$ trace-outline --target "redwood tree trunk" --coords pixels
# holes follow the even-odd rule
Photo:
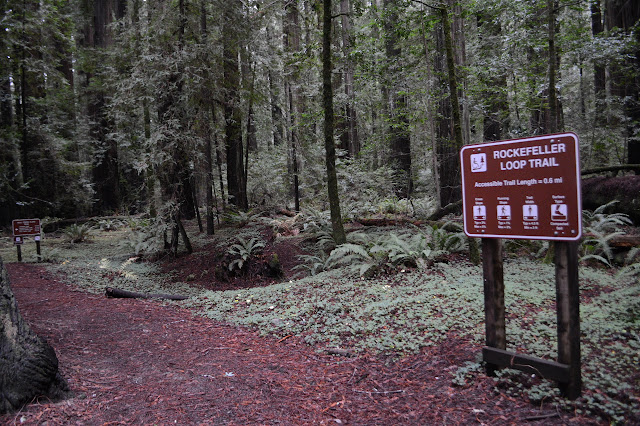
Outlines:
[[[234,2],[231,2],[225,6],[224,27],[223,66],[225,89],[224,113],[226,133],[227,185],[230,203],[243,210],[248,208],[245,177],[240,104],[240,85],[238,55],[239,50],[238,29],[239,14],[234,8],[241,7]]]
[[[445,54],[435,59],[436,72],[442,75],[446,75],[447,97],[443,94],[438,102],[437,135],[437,142],[438,170],[440,186],[440,206],[444,207],[461,199],[461,185],[459,151],[464,143],[462,131],[462,118],[458,98],[458,87],[455,69],[455,54],[453,37],[451,33],[451,23],[448,7],[444,7],[438,10],[441,23],[441,27],[436,33],[436,40],[437,50]]]
[[[384,6],[387,11],[384,25],[385,33],[385,52],[389,66],[385,90],[387,91],[387,111],[390,125],[388,130],[389,134],[392,166],[402,175],[401,186],[395,190],[398,196],[406,198],[410,196],[413,190],[413,182],[411,172],[411,144],[409,130],[409,122],[407,114],[407,97],[404,90],[399,82],[402,81],[402,71],[399,65],[402,52],[398,38],[396,27],[398,23],[398,13],[396,9],[400,5],[394,0],[384,0]]]
[[[107,117],[107,109],[106,94],[99,89],[88,94],[87,105],[87,111],[92,123],[90,129],[90,135],[94,139],[96,153],[93,168],[93,179],[95,187],[97,203],[95,207],[95,213],[103,213],[107,211],[116,211],[120,204],[120,183],[117,142],[108,136],[113,125]],[[89,48],[96,49],[99,54],[113,45],[113,39],[110,27],[114,19],[119,19],[123,17],[125,12],[125,2],[121,0],[110,0],[102,1],[94,0],[87,3],[87,11],[91,18],[84,34],[84,46]],[[89,88],[91,81],[95,76],[93,71],[85,74],[86,79],[85,84]],[[102,72],[99,68],[95,74]]]
[[[328,194],[329,198],[332,227],[334,241],[338,245],[346,242],[346,236],[342,222],[337,182],[336,163],[336,154],[334,138],[334,122],[333,99],[332,77],[331,44],[331,22],[332,4],[331,0],[324,0],[323,5],[322,72],[323,105],[325,122],[324,127],[325,160],[327,175]]]
[[[640,48],[634,47],[623,64],[610,64],[609,69],[609,76],[611,80],[611,92],[624,100],[625,129],[625,138],[628,142],[627,159],[628,164],[640,164],[640,137],[637,132],[640,119],[640,70]],[[619,28],[628,34],[634,32],[636,45],[640,44],[640,33],[637,29],[637,24],[640,19],[640,2],[629,0],[606,0],[605,20],[607,29]]]
[[[359,153],[360,149],[360,145],[357,128],[356,102],[354,89],[355,73],[353,60],[350,56],[352,49],[352,45],[353,31],[351,21],[351,7],[350,0],[340,0],[340,9],[342,25],[342,45],[345,63],[344,70],[344,88],[347,99],[344,112],[346,124],[345,135],[346,136],[344,146],[350,157],[356,157]]]
[[[11,289],[7,272],[0,257],[0,414],[20,409],[24,404],[28,403],[38,396],[45,396],[55,399],[63,397],[68,388],[67,384],[58,371],[58,361],[54,349],[45,341],[37,336],[23,319],[19,311],[16,300]]]

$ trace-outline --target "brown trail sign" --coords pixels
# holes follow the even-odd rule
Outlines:
[[[502,366],[535,373],[558,382],[563,393],[572,400],[581,395],[581,375],[577,241],[582,235],[579,157],[579,139],[573,132],[466,146],[460,152],[463,194],[464,230],[469,237],[482,237],[486,336],[486,346],[482,351],[489,375]],[[502,238],[541,239],[555,241],[556,293],[558,340],[558,363],[506,351],[505,314],[502,246]]]
[[[539,239],[575,241],[581,238],[581,209],[578,137],[572,133],[553,135],[465,146],[460,152],[463,187],[463,208],[466,235],[475,237]]]
[[[12,228],[14,243],[15,247],[16,245],[18,261],[21,262],[22,260],[21,246],[25,240],[24,236],[34,236],[39,261],[41,254],[41,249],[40,245],[41,235],[41,224],[40,219],[16,219],[12,221]]]

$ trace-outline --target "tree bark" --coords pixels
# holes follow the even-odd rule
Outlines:
[[[454,41],[451,32],[451,24],[448,6],[439,9],[441,25],[441,30],[436,33],[436,41],[438,49],[445,52],[444,58],[436,58],[436,70],[444,74],[446,69],[446,80],[448,88],[448,96],[443,96],[438,105],[438,125],[437,130],[438,136],[437,153],[438,157],[440,190],[440,206],[446,206],[460,200],[462,195],[461,190],[461,184],[459,152],[464,143],[462,131],[462,117],[458,97],[458,86],[456,74],[455,53]]]
[[[411,170],[411,143],[409,131],[409,122],[407,114],[407,98],[401,85],[403,71],[402,71],[399,63],[402,52],[398,38],[396,26],[398,25],[398,13],[396,8],[399,7],[396,0],[385,0],[384,5],[387,16],[384,23],[385,37],[385,53],[389,67],[386,71],[388,79],[385,83],[387,95],[387,113],[390,124],[388,130],[390,145],[392,166],[396,169],[401,176],[401,185],[395,190],[399,197],[408,198],[413,191],[413,180]]]
[[[631,47],[627,53],[627,59],[621,63],[609,65],[609,76],[611,83],[611,93],[623,100],[623,109],[626,119],[622,125],[624,130],[624,138],[627,143],[627,164],[640,164],[640,136],[637,131],[640,120],[640,66],[640,48],[636,47],[640,44],[640,32],[637,28],[640,17],[640,2],[628,0],[606,0],[605,22],[607,30],[618,28],[628,34],[634,33],[636,46]]]
[[[333,236],[335,243],[339,245],[346,242],[346,236],[342,221],[337,181],[337,176],[335,163],[336,159],[336,155],[334,137],[334,120],[333,101],[331,47],[331,24],[332,4],[332,0],[323,0],[323,6],[322,69],[323,84],[322,84],[324,119],[324,132],[325,160],[327,175],[327,180]]]
[[[290,166],[289,170],[292,175],[293,184],[292,189],[294,200],[295,209],[297,212],[300,208],[299,171],[298,156],[298,148],[300,144],[299,136],[301,131],[301,123],[305,108],[300,91],[301,80],[300,75],[301,71],[299,65],[295,64],[290,71],[285,84],[287,95],[289,110],[289,137],[290,147],[289,151],[290,159]],[[286,21],[283,25],[284,37],[284,44],[289,55],[299,55],[301,50],[301,41],[300,14],[298,8],[297,1],[289,2],[285,5]]]
[[[555,133],[561,130],[562,127],[556,88],[557,72],[557,65],[558,57],[555,45],[556,21],[556,0],[547,0],[548,30],[548,41],[549,61],[548,80],[549,84],[548,88],[549,104],[549,118],[546,133]]]
[[[345,108],[346,132],[345,130],[346,142],[345,147],[350,157],[354,158],[359,154],[360,148],[360,142],[358,136],[357,121],[357,117],[355,105],[354,78],[354,64],[350,56],[352,48],[352,41],[353,33],[350,16],[351,10],[351,4],[350,0],[340,0],[340,7],[342,26],[342,46],[344,58],[344,86],[345,94],[347,98]]]
[[[275,67],[279,72],[279,64],[276,68],[275,64],[272,66],[268,66],[267,75],[269,87],[269,94],[271,118],[271,124],[273,144],[274,146],[278,146],[282,144],[284,139],[284,121],[282,108],[281,106],[282,102],[280,92],[281,87],[279,78],[277,77],[280,72],[276,73],[272,71]],[[274,58],[277,57],[275,51],[278,45],[276,39],[273,35],[273,30],[270,24],[266,28],[267,37],[269,42],[269,51],[270,57]]]
[[[509,126],[509,108],[507,94],[507,79],[506,72],[502,72],[492,69],[481,73],[481,79],[485,88],[483,92],[482,97],[486,103],[486,114],[483,119],[483,141],[496,141],[504,139],[505,131]],[[502,29],[497,16],[491,15],[487,12],[481,12],[477,17],[477,24],[481,51],[492,52],[496,55],[500,54],[502,47],[501,39],[502,33]]]
[[[206,235],[213,235],[215,231],[214,223],[213,204],[213,186],[215,183],[213,177],[212,145],[211,138],[208,134],[205,140],[205,169],[206,167],[205,176],[206,212]]]
[[[107,108],[107,95],[104,89],[91,89],[90,82],[104,71],[100,65],[97,70],[86,73],[84,84],[88,88],[87,105],[87,112],[91,120],[90,135],[94,139],[95,147],[94,162],[92,171],[97,203],[94,208],[95,213],[116,212],[120,206],[120,172],[117,141],[108,135],[112,132],[114,124],[108,117]],[[87,11],[91,18],[84,34],[84,46],[97,51],[96,55],[101,55],[114,44],[110,26],[115,20],[124,17],[126,3],[122,0],[110,0],[104,1],[94,0],[88,2]]]
[[[0,413],[17,410],[37,397],[44,396],[53,399],[63,398],[68,390],[67,384],[60,374],[58,368],[58,360],[54,350],[49,344],[34,333],[23,319],[19,311],[17,303],[10,286],[9,278],[1,258],[0,259],[0,409]]]
[[[225,87],[224,114],[226,133],[227,186],[229,198],[229,203],[242,210],[247,210],[248,206],[244,168],[244,162],[240,102],[240,85],[238,57],[239,49],[239,39],[238,28],[240,16],[236,8],[241,7],[240,3],[229,2],[224,6],[223,43],[223,68]]]

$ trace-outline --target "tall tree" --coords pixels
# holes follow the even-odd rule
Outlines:
[[[547,122],[545,133],[554,133],[562,130],[563,124],[562,125],[561,113],[556,85],[559,56],[556,49],[556,26],[557,4],[556,0],[547,0],[547,15],[548,37],[548,52],[549,56],[548,77],[548,102],[549,106],[548,111],[549,116]]]
[[[342,221],[337,181],[336,164],[336,154],[334,136],[335,127],[334,122],[333,99],[331,46],[332,32],[332,0],[323,0],[323,19],[322,48],[322,88],[324,119],[324,134],[325,160],[330,211],[333,233],[333,237],[336,244],[342,244],[346,242],[346,236]]]
[[[246,210],[248,205],[244,167],[242,132],[242,115],[240,101],[240,74],[238,57],[240,42],[240,31],[239,24],[242,20],[241,4],[234,2],[225,2],[223,6],[223,46],[224,96],[225,141],[227,169],[227,184],[229,196],[229,203],[235,205],[238,209]]]
[[[203,76],[206,83],[205,89],[203,96],[200,100],[200,111],[203,117],[201,128],[204,133],[202,136],[205,141],[204,162],[205,174],[206,220],[206,231],[207,235],[214,235],[214,188],[212,147],[213,131],[213,115],[212,110],[216,107],[212,100],[213,96],[209,72],[210,63],[207,47],[209,43],[209,35],[207,23],[208,16],[206,4],[206,0],[200,0],[200,34],[203,53],[203,61],[204,65]]]
[[[626,161],[631,164],[640,164],[640,114],[640,46],[640,33],[638,29],[640,21],[640,2],[628,0],[606,0],[605,22],[607,30],[611,32],[620,31],[624,34],[633,37],[633,45],[627,47],[625,59],[615,61],[609,64],[609,73],[611,81],[611,94],[622,100],[624,119],[624,137],[627,147]]]
[[[301,46],[301,36],[300,13],[298,7],[298,0],[285,3],[285,14],[286,14],[283,31],[284,33],[284,44],[288,54],[292,58],[289,65],[290,69],[285,80],[285,88],[288,101],[289,117],[289,124],[290,160],[293,184],[292,186],[294,198],[295,209],[297,212],[300,208],[299,160],[300,134],[302,127],[302,117],[305,111],[305,106],[301,94],[301,75],[302,69],[300,64]]]
[[[410,196],[413,190],[413,181],[411,167],[411,143],[407,110],[407,97],[402,76],[403,72],[401,68],[402,60],[402,54],[399,24],[399,2],[395,0],[384,0],[385,17],[384,21],[385,51],[387,64],[385,85],[386,105],[386,112],[389,124],[388,132],[391,152],[390,159],[393,166],[401,176],[401,185],[396,191],[398,195],[405,198]]]
[[[594,106],[594,116],[593,125],[596,132],[601,129],[603,130],[606,126],[606,69],[604,61],[600,58],[594,58],[593,63],[593,83],[595,99]],[[601,0],[591,0],[590,8],[591,16],[591,30],[592,35],[595,39],[599,38],[603,35],[604,27]],[[607,138],[601,137],[599,131],[597,136],[593,138],[591,147],[590,160],[594,161],[598,164],[608,164],[607,143],[606,145]]]
[[[482,52],[491,53],[483,56],[478,67],[478,75],[480,86],[478,97],[483,113],[483,141],[496,141],[505,138],[509,124],[509,107],[507,93],[508,88],[507,83],[506,67],[497,59],[504,48],[501,41],[502,35],[502,26],[495,9],[482,7],[476,13],[476,19],[478,31],[479,48]]]
[[[269,90],[269,95],[271,119],[271,124],[273,145],[277,146],[282,144],[284,139],[284,120],[281,95],[280,73],[274,72],[274,68],[280,70],[280,63],[278,55],[276,53],[279,42],[277,38],[274,34],[275,30],[273,20],[269,20],[266,28],[269,50],[269,59],[270,63],[267,69],[267,75]]]
[[[2,143],[0,149],[0,157],[8,162],[0,164],[0,185],[2,189],[0,216],[5,222],[16,215],[31,217],[35,216],[75,214],[79,212],[88,213],[83,209],[89,202],[89,192],[77,178],[81,167],[73,153],[74,138],[76,133],[75,104],[73,97],[73,77],[70,66],[71,62],[73,27],[68,4],[54,0],[40,1],[5,1],[0,4],[2,16],[0,49],[4,55],[0,70],[1,118],[0,128]]]
[[[351,157],[356,157],[360,151],[360,141],[358,135],[357,110],[355,104],[356,100],[354,91],[355,77],[354,61],[351,56],[354,36],[353,32],[352,21],[353,8],[350,0],[340,0],[341,29],[342,39],[342,46],[344,61],[343,69],[344,81],[344,90],[346,97],[344,112],[345,130],[342,135],[342,149],[345,149]]]
[[[442,207],[460,200],[462,196],[461,192],[459,152],[463,145],[462,116],[458,96],[458,81],[456,73],[455,46],[451,29],[451,4],[437,8],[440,24],[436,32],[436,47],[440,53],[435,62],[435,69],[448,89],[446,93],[441,93],[438,102],[437,133],[438,137],[437,150],[439,168],[438,172],[440,185],[440,203]]]
[[[83,0],[83,6],[85,13],[85,27],[81,44],[87,55],[93,56],[90,63],[81,69],[85,93],[86,110],[89,121],[89,133],[94,142],[94,150],[93,179],[97,202],[94,208],[94,213],[112,212],[118,210],[120,203],[120,176],[118,160],[118,143],[112,136],[113,132],[113,123],[108,116],[108,95],[105,81],[108,51],[114,45],[114,39],[111,28],[114,19],[120,19],[124,16],[126,5],[125,0]]]

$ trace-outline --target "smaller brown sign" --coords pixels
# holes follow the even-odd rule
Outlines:
[[[19,236],[14,236],[14,245],[22,245],[23,243],[23,237]]]
[[[33,235],[37,235],[41,234],[41,226],[40,219],[18,219],[12,221],[13,237]]]

